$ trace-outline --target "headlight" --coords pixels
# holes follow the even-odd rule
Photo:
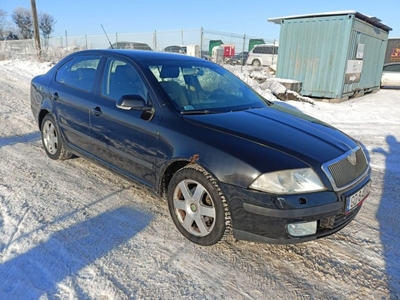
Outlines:
[[[285,170],[262,174],[251,183],[250,188],[270,193],[279,194],[292,194],[308,192],[312,192],[321,191],[325,189],[323,184],[317,174],[310,168],[305,168],[303,169]]]

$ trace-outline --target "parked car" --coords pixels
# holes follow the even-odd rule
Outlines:
[[[246,63],[248,55],[248,52],[240,52],[240,53],[228,59],[227,58],[227,63],[231,64],[232,65],[244,65]]]
[[[117,42],[111,45],[112,46],[108,49],[129,49],[146,50],[152,50],[152,49],[148,44],[141,42],[130,42],[120,41],[122,42]]]
[[[299,112],[266,100],[228,70],[204,59],[166,52],[113,50],[86,50],[69,55],[43,75],[34,77],[31,82],[31,108],[41,134],[44,150],[51,159],[68,159],[73,154],[92,160],[117,173],[145,185],[167,201],[172,219],[178,230],[189,240],[200,245],[212,245],[232,234],[237,239],[280,244],[304,242],[333,234],[347,225],[355,218],[370,190],[370,167],[362,146],[355,140],[331,126]]]
[[[212,60],[211,56],[208,51],[203,50],[203,51],[200,52],[201,58],[206,60],[210,61]]]
[[[381,86],[383,86],[400,87],[400,62],[397,62],[393,63],[389,63],[384,65],[382,75],[381,82]]]
[[[249,51],[248,56],[246,63],[246,64],[256,66],[268,66],[273,65],[277,63],[278,53],[278,45],[272,44],[257,44]]]
[[[177,53],[186,54],[187,52],[187,47],[185,46],[171,45],[173,46],[169,46],[163,49],[163,51]]]

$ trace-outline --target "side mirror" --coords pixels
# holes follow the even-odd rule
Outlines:
[[[125,110],[135,110],[148,111],[152,110],[152,106],[151,105],[147,105],[145,100],[140,95],[136,95],[130,94],[128,95],[124,95],[119,98],[116,103],[117,108]]]

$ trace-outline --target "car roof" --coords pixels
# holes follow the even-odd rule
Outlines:
[[[385,65],[383,66],[394,65],[400,64],[400,62],[392,62],[390,63],[383,64]]]
[[[271,46],[278,47],[280,46],[276,43],[277,44],[257,44],[253,46],[256,47],[264,47],[269,46],[270,47]]]
[[[178,48],[186,47],[186,45],[170,45],[164,48],[175,47],[180,47]]]
[[[139,45],[137,44],[141,45],[143,44],[147,45],[146,43],[142,42],[137,42],[123,41],[119,41],[114,43],[115,44],[128,44]]]

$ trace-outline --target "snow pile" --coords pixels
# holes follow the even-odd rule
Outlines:
[[[301,90],[301,83],[296,81],[287,79],[275,78],[273,69],[261,67],[243,66],[237,66],[225,65],[223,66],[232,72],[243,81],[249,85],[266,99],[273,101],[278,99],[283,101],[292,100],[314,104],[314,102],[311,98],[302,96],[297,92]],[[297,87],[292,89],[287,87]]]

